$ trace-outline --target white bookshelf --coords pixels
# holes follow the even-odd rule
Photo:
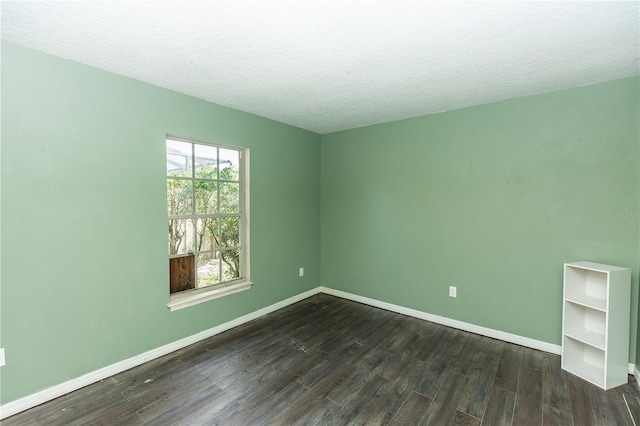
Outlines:
[[[562,368],[606,390],[627,383],[628,366],[630,309],[630,269],[585,261],[564,264],[563,326],[562,343]]]

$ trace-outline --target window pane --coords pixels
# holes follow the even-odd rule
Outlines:
[[[239,217],[225,217],[220,219],[220,242],[221,248],[235,247],[240,245],[239,234]]]
[[[195,232],[192,219],[171,219],[169,222],[169,234],[168,232],[169,240],[169,255],[178,254],[185,254],[194,250]]]
[[[176,141],[168,139],[166,142],[167,146],[167,176],[191,176],[192,172],[192,144],[190,143]]]
[[[195,181],[195,191],[196,213],[199,214],[210,214],[218,212],[218,200],[217,181]]]
[[[167,179],[167,196],[168,214],[173,215],[192,214],[192,180],[176,179]]]
[[[238,180],[239,172],[239,151],[220,148],[220,180]]]
[[[239,183],[220,182],[220,213],[239,213]]]
[[[222,252],[222,280],[227,281],[235,279],[240,276],[240,253],[238,248],[233,250],[225,251]]]
[[[197,268],[198,280],[198,288],[220,283],[220,265],[219,252],[214,253],[207,253],[198,255],[198,264]]]
[[[215,250],[219,249],[219,219],[215,218],[199,218],[197,225],[197,238],[198,236],[197,245],[198,243],[197,250],[202,251]]]
[[[217,179],[217,148],[212,146],[195,144],[195,162],[196,172],[195,174],[196,178],[209,179]]]

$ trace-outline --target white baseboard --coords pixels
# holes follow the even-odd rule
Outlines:
[[[416,310],[341,291],[322,287],[322,292],[387,310],[409,316],[425,320],[466,331],[512,343],[531,348],[559,355],[561,354],[561,346],[505,332],[484,327]]]
[[[185,347],[275,311],[319,293],[324,293],[398,313],[500,340],[559,355],[561,354],[561,346],[452,319],[349,293],[324,287],[318,287],[212,328],[100,369],[79,377],[28,396],[0,406],[0,419],[3,419],[46,402],[149,361]],[[640,385],[640,373],[636,365],[629,363],[629,374],[633,374]]]
[[[321,289],[318,287],[238,318],[190,336],[135,356],[94,371],[79,377],[0,406],[0,419],[6,418],[81,388],[132,368],[149,361],[155,359],[203,340],[285,307],[319,293]]]
[[[561,346],[509,333],[439,316],[389,303],[345,292],[324,287],[320,287],[320,292],[365,304],[401,314],[425,320],[480,335],[539,350],[558,355],[562,355],[562,348]],[[640,384],[640,374],[634,364],[628,363],[628,372],[636,377],[637,382]]]

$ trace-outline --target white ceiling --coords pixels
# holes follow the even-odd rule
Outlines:
[[[333,1],[233,1],[195,2],[173,1],[37,2],[2,2],[2,37],[19,44],[233,108],[252,113],[323,134],[351,128],[627,77],[639,74],[640,2],[452,2],[351,0]]]

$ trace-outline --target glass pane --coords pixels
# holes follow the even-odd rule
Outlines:
[[[193,221],[190,219],[170,219],[168,225],[168,232],[169,254],[185,254],[194,251],[195,235],[195,231]]]
[[[182,142],[167,139],[166,143],[167,153],[167,176],[191,176],[192,172],[192,143]]]
[[[222,253],[222,281],[227,281],[239,278],[240,274],[240,253],[239,249],[234,249],[236,250],[224,251]]]
[[[217,148],[212,146],[195,144],[195,163],[196,171],[195,175],[197,178],[208,179],[217,179]]]
[[[235,213],[239,212],[239,183],[220,182],[220,213]]]
[[[220,283],[220,265],[219,252],[215,252],[213,253],[206,253],[198,255],[197,271],[198,279],[198,288]]]
[[[219,220],[216,218],[199,218],[197,224],[197,251],[219,250]]]
[[[195,191],[196,213],[199,214],[208,214],[217,213],[218,209],[218,202],[217,181],[195,181]]]
[[[220,180],[238,180],[239,174],[239,151],[235,150],[224,149],[220,148]]]
[[[176,179],[167,179],[167,198],[168,214],[172,215],[191,214],[193,206],[192,203],[192,180]]]
[[[239,217],[225,217],[220,219],[220,242],[221,248],[235,247],[240,245],[239,234]]]

